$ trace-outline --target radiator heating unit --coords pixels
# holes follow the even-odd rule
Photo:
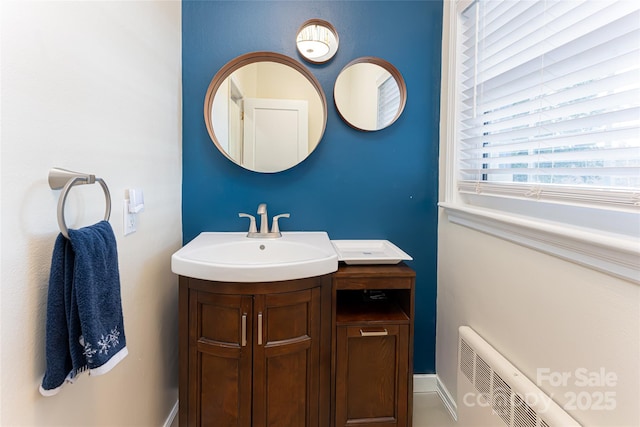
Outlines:
[[[458,393],[457,399],[458,425],[466,427],[565,427],[580,426],[571,416],[472,329],[467,326],[460,326],[459,332],[457,387]]]

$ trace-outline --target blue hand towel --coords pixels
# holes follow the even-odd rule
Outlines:
[[[46,370],[40,389],[41,394],[48,396],[55,395],[66,381],[72,382],[78,374],[87,370],[92,375],[100,375],[108,372],[128,354],[124,332],[116,242],[112,228],[106,220],[97,224],[76,230],[69,229],[69,240],[61,234],[57,237],[53,251],[48,294],[46,336]]]

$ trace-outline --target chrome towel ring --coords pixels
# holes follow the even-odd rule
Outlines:
[[[103,190],[106,201],[106,206],[104,220],[108,222],[111,212],[111,198],[109,190],[106,184],[102,178],[97,178],[92,174],[88,174],[80,173],[59,168],[52,168],[49,172],[48,181],[51,189],[62,189],[58,203],[57,210],[57,215],[58,223],[61,233],[69,240],[68,229],[65,222],[64,215],[64,207],[68,193],[73,185],[90,184],[99,183]]]

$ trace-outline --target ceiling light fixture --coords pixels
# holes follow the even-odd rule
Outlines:
[[[329,42],[329,30],[323,26],[315,25],[309,25],[301,30],[298,35],[296,42],[299,50],[304,53],[309,58],[318,58],[328,54],[330,49]]]

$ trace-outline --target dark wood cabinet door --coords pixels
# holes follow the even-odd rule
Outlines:
[[[254,296],[254,340],[253,427],[318,427],[319,417],[320,341],[320,287],[298,291]]]
[[[409,348],[409,324],[370,324],[365,323],[358,325],[337,327],[336,368],[336,427],[367,425],[374,425],[378,427],[398,427],[407,425]]]
[[[195,291],[190,294],[189,321],[189,346],[188,417],[190,426],[200,426],[251,427],[252,351],[252,310],[253,300],[251,296],[231,295],[222,295],[199,291]]]

